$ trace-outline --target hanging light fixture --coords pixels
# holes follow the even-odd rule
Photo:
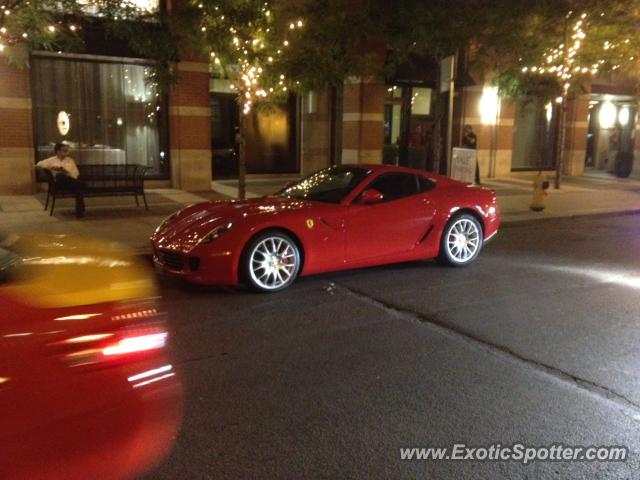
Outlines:
[[[627,106],[623,106],[620,110],[618,114],[618,120],[621,126],[625,127],[628,123],[630,118],[630,114],[629,107]]]
[[[601,104],[599,115],[599,119],[600,127],[604,129],[609,129],[614,127],[616,120],[617,115],[617,111],[615,105],[611,102],[607,100]]]

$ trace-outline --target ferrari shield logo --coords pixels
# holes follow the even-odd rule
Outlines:
[[[307,227],[310,229],[312,229],[314,227],[314,223],[313,219],[307,219],[306,222]]]

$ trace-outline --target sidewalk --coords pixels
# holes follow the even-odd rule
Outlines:
[[[534,174],[531,175],[483,180],[482,185],[495,190],[497,194],[503,222],[507,223],[520,221],[599,214],[636,211],[640,212],[640,181],[631,179],[619,179],[614,177],[596,176],[566,177],[561,180],[561,187],[558,191],[554,187],[553,177],[547,177],[551,185],[547,192],[545,211],[535,212],[530,210],[529,206],[532,199],[533,182]]]
[[[75,218],[74,198],[57,199],[54,215],[50,216],[48,211],[44,211],[45,193],[39,193],[35,195],[7,196],[0,196],[0,227],[3,231],[57,234],[75,234],[91,236],[121,243],[133,249],[136,253],[143,254],[151,253],[149,238],[153,231],[166,216],[187,205],[198,202],[228,198],[215,192],[188,193],[183,191],[171,189],[151,189],[146,191],[149,210],[145,210],[144,206],[136,206],[133,196],[107,197],[90,197],[85,199],[87,209],[84,217],[80,219]]]
[[[553,176],[546,177],[550,182],[545,210],[541,212],[532,212],[529,207],[532,199],[532,184],[535,173],[530,174],[483,180],[481,185],[497,192],[503,223],[511,222],[614,212],[640,211],[640,180],[614,178],[605,174],[587,175],[579,177],[563,177],[559,191],[553,188]],[[296,176],[274,175],[274,176],[265,175],[261,176],[248,176],[246,189],[248,198],[274,193],[283,187],[288,181],[295,180]],[[215,191],[234,197],[237,192],[237,180],[224,180],[211,183]]]
[[[154,189],[146,191],[150,211],[145,210],[143,206],[137,207],[131,196],[86,198],[87,209],[85,218],[75,219],[74,199],[58,199],[53,217],[44,211],[45,194],[21,196],[0,196],[0,229],[16,232],[30,232],[56,234],[79,234],[97,237],[125,244],[138,253],[145,254],[150,252],[149,237],[157,225],[169,214],[189,204],[203,201],[224,199],[234,197],[237,191],[237,182],[233,180],[212,182],[212,191],[193,193],[172,189]],[[547,208],[542,212],[534,212],[529,209],[532,191],[532,176],[518,176],[485,180],[482,185],[496,190],[504,223],[571,216],[636,211],[640,212],[640,180],[608,178],[603,176],[587,176],[563,179],[560,191],[551,186],[547,200]],[[247,197],[256,197],[276,192],[296,176],[251,176],[247,182]]]

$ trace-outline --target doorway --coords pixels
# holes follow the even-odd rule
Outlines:
[[[585,159],[585,166],[588,171],[599,173],[615,174],[619,176],[628,176],[633,159],[635,140],[634,136],[637,111],[635,99],[631,96],[619,95],[599,95],[593,95],[589,103],[588,129]]]
[[[434,119],[432,113],[432,88],[392,85],[387,87],[385,99],[383,163],[407,166],[423,170],[433,171],[434,165]]]

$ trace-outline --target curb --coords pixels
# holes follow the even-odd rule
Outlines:
[[[511,219],[501,220],[501,227],[508,226],[517,226],[518,224],[551,221],[561,219],[574,219],[584,217],[592,217],[596,218],[601,217],[640,215],[640,209],[629,209],[627,210],[622,210],[598,212],[572,213],[557,215],[552,217],[536,218]]]

